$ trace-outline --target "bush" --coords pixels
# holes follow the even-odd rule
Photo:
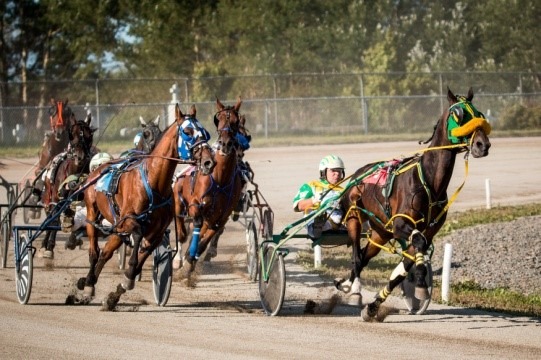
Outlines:
[[[498,120],[498,128],[504,130],[522,130],[539,128],[541,125],[541,106],[537,104],[533,106],[526,106],[522,104],[514,104],[514,105],[505,109]]]

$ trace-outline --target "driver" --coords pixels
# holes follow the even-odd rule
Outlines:
[[[343,190],[339,183],[344,179],[345,173],[345,169],[344,164],[341,158],[335,155],[327,155],[320,161],[319,166],[320,178],[303,184],[299,189],[293,200],[293,210],[297,212],[303,212],[308,213],[318,208],[320,204],[340,194]],[[323,231],[345,229],[342,224],[343,211],[338,205],[338,199],[329,204],[328,208],[324,214],[315,218],[307,223],[308,236],[313,240],[319,238]]]

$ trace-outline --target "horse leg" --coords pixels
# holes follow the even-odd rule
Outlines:
[[[100,250],[98,244],[96,230],[92,224],[92,223],[97,218],[93,211],[89,210],[87,216],[88,222],[86,226],[87,234],[89,242],[89,270],[87,276],[80,278],[77,284],[78,289],[83,291],[83,296],[82,303],[90,303],[95,294],[95,285],[97,281],[96,268],[100,254]]]
[[[217,247],[220,236],[222,235],[225,228],[226,227],[221,227],[223,228],[218,229],[216,233],[214,235],[210,240],[209,246],[205,257],[204,261],[209,261],[213,258],[217,256]]]
[[[360,240],[362,229],[362,225],[357,217],[350,217],[347,221],[348,236],[352,244],[352,268],[349,279],[335,279],[334,283],[337,289],[347,293],[349,296],[354,295],[359,295],[359,304],[362,299],[361,292],[360,274],[362,269],[362,261],[363,257],[361,251],[360,244]]]
[[[187,236],[186,226],[183,217],[179,215],[175,215],[175,229],[178,248],[173,261],[173,269],[180,269],[182,266],[182,257],[181,253],[182,245],[186,242]]]
[[[133,249],[130,258],[128,262],[128,269],[126,269],[125,274],[124,280],[121,286],[126,290],[132,290],[135,285],[135,279],[138,274],[136,270],[139,263],[138,260],[139,249],[140,249],[143,238],[142,230],[140,226],[137,221],[132,219],[127,219],[125,225],[132,229],[131,234],[133,241]],[[119,241],[117,248],[122,244]]]

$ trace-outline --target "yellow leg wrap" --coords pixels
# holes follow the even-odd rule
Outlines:
[[[390,292],[387,288],[387,286],[379,292],[378,297],[384,300],[390,295]]]
[[[416,266],[423,265],[424,263],[424,257],[423,253],[419,253],[421,252],[415,254],[415,262]]]

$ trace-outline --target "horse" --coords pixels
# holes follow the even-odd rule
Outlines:
[[[37,167],[35,171],[37,177],[51,160],[60,153],[65,150],[69,142],[68,129],[77,121],[75,116],[70,107],[68,107],[68,98],[62,101],[58,101],[53,98],[50,100],[51,106],[49,109],[49,115],[51,130],[46,132],[43,144],[39,154],[39,159]]]
[[[224,106],[218,99],[216,100],[217,112],[214,117],[214,121],[218,134],[214,158],[215,165],[211,173],[197,172],[177,178],[173,186],[176,236],[181,245],[186,242],[188,234],[185,221],[187,217],[193,219],[193,227],[190,245],[186,250],[182,263],[178,267],[188,264],[186,270],[188,275],[194,271],[198,259],[205,251],[209,243],[214,236],[221,233],[241,194],[242,180],[238,165],[237,144],[236,135],[239,130],[239,110],[242,103],[240,97],[234,106]]]
[[[155,120],[151,122],[147,122],[141,117],[139,118],[141,125],[143,129],[141,136],[141,138],[135,147],[136,150],[147,154],[151,152],[154,148],[162,132],[159,126],[160,116],[158,115]]]
[[[69,143],[67,151],[56,155],[51,162],[45,175],[44,190],[41,195],[41,199],[45,207],[45,211],[50,214],[61,197],[65,197],[69,192],[73,190],[74,185],[69,183],[63,184],[68,177],[73,176],[78,179],[81,175],[89,173],[89,164],[95,150],[92,145],[93,143],[93,133],[97,130],[90,126],[92,115],[88,114],[86,120],[79,120],[70,126],[68,134]],[[44,258],[53,259],[56,235],[56,230],[47,230],[42,245]],[[58,225],[58,218],[50,224],[53,225]],[[72,210],[68,209],[68,218]]]
[[[379,308],[394,288],[405,279],[410,269],[415,265],[415,297],[425,301],[429,295],[425,277],[427,273],[424,256],[431,245],[434,237],[444,224],[448,209],[455,197],[448,198],[447,189],[451,179],[457,154],[463,152],[477,159],[488,155],[491,144],[488,137],[491,128],[484,115],[475,108],[471,102],[474,96],[471,87],[466,97],[454,95],[452,91],[448,89],[449,108],[445,110],[437,122],[431,138],[423,143],[431,143],[423,152],[400,162],[374,163],[363,166],[353,174],[350,181],[356,182],[346,189],[339,200],[343,210],[347,209],[344,220],[352,247],[352,261],[353,265],[349,279],[338,279],[335,284],[339,290],[360,296],[360,275],[362,270],[387,242],[394,238],[403,246],[403,258],[391,275],[388,283],[362,311],[362,316],[365,321],[382,320],[377,317]],[[360,249],[360,241],[363,223],[369,222],[368,243],[364,248]],[[379,182],[375,180],[382,177],[381,170],[385,171],[386,181]]]
[[[118,164],[127,163],[128,167],[117,170],[109,163],[101,165],[90,174],[84,185],[84,199],[87,211],[86,231],[89,239],[89,271],[86,277],[80,278],[77,284],[78,289],[83,291],[80,303],[88,304],[95,294],[95,285],[104,266],[124,241],[129,241],[130,233],[133,240],[133,249],[122,282],[118,284],[116,292],[109,294],[105,302],[107,310],[114,309],[123,293],[134,288],[136,276],[140,273],[147,258],[161,242],[165,232],[172,220],[173,216],[171,183],[177,163],[180,162],[177,144],[179,136],[180,126],[185,119],[177,103],[175,110],[175,121],[164,132],[152,152],[144,157],[117,160]],[[210,147],[200,146],[197,151],[192,149],[194,162],[200,167],[208,166],[208,162],[212,161],[212,153]],[[118,177],[116,190],[108,187],[105,192],[97,186],[107,173],[111,175],[110,182],[115,183],[114,177]],[[98,247],[97,236],[105,233],[109,235],[102,250]],[[113,225],[107,230],[99,224],[103,218]]]
[[[243,186],[241,191],[241,195],[231,214],[231,220],[236,221],[240,218],[240,213],[243,209],[245,201],[245,190],[248,182],[253,180],[253,171],[247,162],[244,162],[244,156],[246,148],[237,141],[236,144],[236,151],[238,159],[238,164],[240,168],[242,177],[242,182]],[[219,238],[223,233],[224,227],[221,231],[216,233],[211,240],[204,260],[208,261],[217,256],[217,249]],[[246,115],[240,115],[238,133],[243,135],[248,147],[251,140],[251,136],[250,132],[246,127]]]

